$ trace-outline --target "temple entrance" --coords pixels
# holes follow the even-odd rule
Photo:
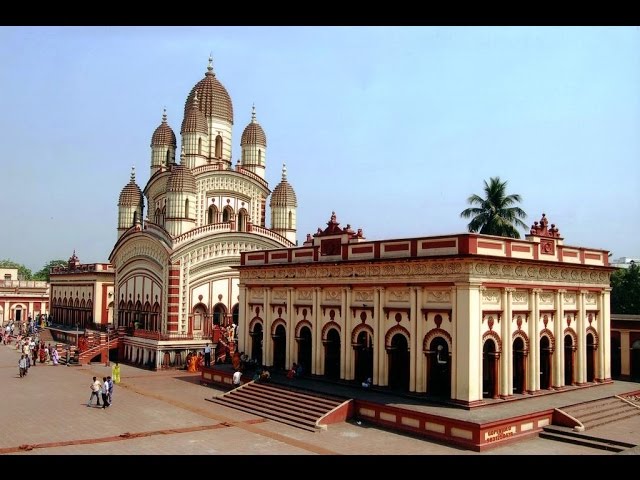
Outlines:
[[[631,358],[630,373],[632,381],[640,381],[640,339],[633,342],[631,349]]]
[[[611,352],[611,374],[613,378],[619,378],[621,375],[621,345],[620,332],[612,331],[611,334],[610,344]]]
[[[410,366],[408,345],[406,337],[402,334],[398,333],[392,338],[390,347],[388,347],[389,362],[388,385],[391,389],[395,389],[409,391]]]
[[[325,377],[332,379],[339,379],[340,375],[340,334],[335,328],[331,328],[327,333],[327,339],[323,342],[325,347],[325,358],[324,373]]]
[[[22,320],[22,310],[18,308],[14,310],[14,319],[16,323],[20,323]]]
[[[512,346],[513,352],[513,393],[518,393],[522,394],[526,392],[526,362],[525,347],[523,339],[518,336],[514,341]]]
[[[368,331],[361,331],[357,337],[357,343],[354,347],[355,359],[355,381],[360,384],[369,378],[373,378],[373,346],[372,337]]]
[[[298,362],[302,367],[304,372],[311,372],[312,354],[312,335],[311,330],[305,326],[300,329],[300,337],[296,340],[298,340]]]
[[[285,366],[286,358],[286,328],[282,325],[278,325],[275,330],[275,332],[272,336],[273,342],[273,368],[277,370],[284,370]]]
[[[483,382],[483,398],[498,398],[498,368],[500,355],[496,350],[496,344],[494,340],[489,337],[485,342],[483,348],[483,366],[482,370]]]
[[[564,382],[565,386],[573,385],[574,381],[574,355],[573,338],[569,335],[564,336],[564,352],[565,356],[564,360],[565,364],[564,374]]]
[[[428,363],[427,367],[428,371],[427,393],[430,395],[450,398],[451,382],[450,361],[450,357],[448,348],[448,344],[444,338],[440,337],[435,337],[431,342],[429,346],[429,352],[427,358]]]
[[[262,348],[263,336],[262,323],[256,323],[253,330],[250,334],[252,340],[251,351],[251,358],[256,361],[260,365],[262,365],[263,359],[263,352]]]
[[[551,359],[552,351],[550,345],[550,339],[546,336],[542,336],[540,339],[540,389],[551,389]]]
[[[587,356],[586,360],[587,364],[586,372],[587,376],[586,379],[587,382],[595,382],[595,342],[593,334],[589,333],[586,338],[587,346]]]

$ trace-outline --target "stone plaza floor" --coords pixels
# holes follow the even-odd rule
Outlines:
[[[112,406],[106,409],[87,406],[92,378],[110,375],[111,368],[100,364],[67,367],[38,364],[30,369],[27,377],[19,378],[17,365],[19,356],[14,345],[0,346],[0,453],[20,455],[325,455],[460,455],[468,456],[521,455],[616,455],[610,452],[543,439],[536,436],[479,453],[440,444],[424,439],[396,433],[362,423],[348,422],[330,425],[326,431],[310,432],[205,401],[223,391],[200,385],[200,375],[177,370],[153,372],[121,364],[121,383],[115,386]],[[637,429],[635,424],[626,428]]]

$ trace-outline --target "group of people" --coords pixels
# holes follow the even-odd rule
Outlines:
[[[114,383],[120,383],[119,382],[119,377],[117,382],[110,376],[103,377],[102,384],[95,375],[90,386],[91,391],[91,395],[86,407],[92,407],[92,398],[96,397],[96,405],[105,409],[109,407],[113,402],[113,397]],[[100,401],[100,394],[102,398],[102,405]]]
[[[295,361],[292,365],[291,370],[290,368],[287,372],[287,378],[290,379],[303,376],[303,368],[302,364],[297,364]]]

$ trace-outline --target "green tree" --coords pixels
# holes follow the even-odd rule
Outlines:
[[[40,270],[33,275],[33,280],[40,280],[48,282],[50,281],[50,268],[57,266],[66,266],[69,262],[66,260],[51,260]]]
[[[463,218],[472,218],[468,225],[469,232],[477,232],[484,234],[520,238],[517,226],[526,230],[528,226],[521,220],[527,217],[526,213],[514,204],[521,202],[520,194],[506,195],[507,181],[501,182],[499,177],[491,177],[489,183],[484,181],[484,198],[473,193],[466,201],[470,204],[479,206],[465,209],[459,214]]]
[[[631,261],[629,268],[621,268],[613,272],[611,276],[611,312],[617,314],[640,314],[640,266]]]
[[[30,269],[23,265],[8,259],[3,259],[5,260],[0,260],[0,268],[18,268],[18,280],[32,280],[32,273]]]

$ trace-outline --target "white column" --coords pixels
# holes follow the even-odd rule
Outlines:
[[[28,303],[28,307],[27,318],[27,320],[29,316],[31,316],[33,321],[34,317],[34,305],[33,301],[29,301]]]
[[[388,381],[386,369],[385,367],[388,362],[387,359],[387,353],[385,347],[385,320],[383,306],[384,308],[384,296],[385,294],[384,287],[378,287],[374,296],[374,306],[377,326],[376,331],[376,351],[378,352],[377,361],[377,385],[382,386],[388,385]]]
[[[271,305],[272,292],[270,287],[265,287],[264,300],[265,298],[264,311],[265,326],[263,334],[263,366],[272,366],[273,362],[272,353],[272,344],[273,340],[271,336],[272,316]]]
[[[506,397],[511,395],[513,393],[509,389],[509,366],[511,362],[510,356],[508,355],[509,333],[509,326],[511,321],[510,312],[510,300],[512,289],[508,288],[503,288],[501,298],[502,315],[500,321],[500,333],[502,348],[500,359],[500,376],[499,393],[501,397]]]
[[[537,288],[531,290],[529,294],[529,303],[531,314],[528,320],[529,349],[528,364],[529,376],[527,384],[530,393],[540,390],[540,354],[539,347],[540,343],[539,338],[539,296],[542,290]]]
[[[418,307],[416,303],[416,287],[411,286],[409,289],[410,297],[410,305],[409,324],[410,340],[409,344],[410,354],[410,372],[409,391],[414,392],[416,391],[416,376],[418,371],[416,367],[418,356],[422,354],[421,349],[418,348],[418,339],[416,334],[418,317]]]
[[[604,312],[603,308],[604,302],[604,292],[601,292],[598,296],[598,300],[599,310],[596,317],[596,321],[598,338],[598,343],[597,358],[598,358],[596,374],[596,380],[602,381],[606,378],[605,371],[605,357],[604,338]]]
[[[249,336],[249,324],[251,316],[247,303],[247,287],[243,285],[239,285],[239,311],[238,326],[239,332],[238,339],[239,343],[238,347],[238,351],[243,352],[241,351],[249,352],[248,348],[249,344],[248,340]],[[210,323],[209,317],[205,315],[204,321]]]
[[[566,293],[566,289],[558,289],[555,294],[555,313],[553,317],[554,328],[553,329],[555,340],[555,350],[552,359],[552,387],[560,387],[564,385],[564,345],[563,330],[562,326],[564,317],[563,310],[563,294]]]
[[[347,379],[347,353],[348,343],[347,339],[348,335],[348,329],[347,325],[350,312],[348,312],[347,301],[347,294],[346,289],[344,286],[341,290],[341,312],[342,320],[341,324],[340,363],[340,379]]]
[[[586,290],[581,290],[577,295],[577,314],[576,323],[577,345],[577,352],[576,350],[577,361],[576,382],[580,385],[586,383],[586,341],[585,312],[585,298]]]
[[[322,347],[321,330],[321,325],[320,300],[319,298],[321,290],[319,287],[313,288],[313,303],[312,324],[313,328],[312,349],[312,373],[318,375],[323,374],[323,367],[320,362],[321,351]]]
[[[287,290],[286,304],[287,326],[286,333],[287,331],[286,344],[286,360],[285,360],[287,368],[290,368],[295,360],[295,353],[294,349],[296,344],[295,339],[295,311],[293,305],[293,288],[289,287]]]
[[[416,362],[416,392],[426,392],[425,383],[425,356],[423,352],[424,326],[425,321],[422,313],[423,297],[423,289],[422,285],[417,287],[414,287],[416,292],[416,320],[415,339],[416,350],[415,354]]]
[[[452,336],[452,342],[450,355],[451,365],[451,398],[457,398],[457,383],[455,380],[457,369],[457,357],[456,352],[458,347],[455,332],[455,325],[458,323],[457,314],[457,287],[453,286],[451,289],[451,322],[450,326],[453,325],[452,331],[454,332]],[[481,339],[478,332],[478,342],[480,354],[480,364],[476,375],[480,377],[480,383],[482,380],[482,374],[481,370],[482,360],[482,354]],[[477,327],[479,333],[482,316],[482,310],[481,302],[479,302],[477,315],[480,323]],[[421,360],[426,363],[424,355]]]
[[[350,286],[345,287],[346,293],[345,327],[344,338],[346,356],[345,359],[346,364],[345,369],[346,372],[345,379],[352,380],[355,378],[354,373],[354,351],[351,344],[351,336],[354,325],[354,319],[351,311],[352,301],[352,290]]]
[[[480,284],[456,283],[456,320],[453,325],[455,334],[453,336],[455,343],[453,354],[456,360],[456,372],[453,378],[455,385],[455,399],[468,403],[482,400],[482,369],[481,320]]]
[[[601,347],[603,349],[604,363],[604,376],[605,380],[611,380],[611,357],[610,344],[611,346],[610,335],[611,322],[610,313],[610,296],[611,288],[606,286],[603,293],[603,302],[601,310],[603,318],[602,342]]]

